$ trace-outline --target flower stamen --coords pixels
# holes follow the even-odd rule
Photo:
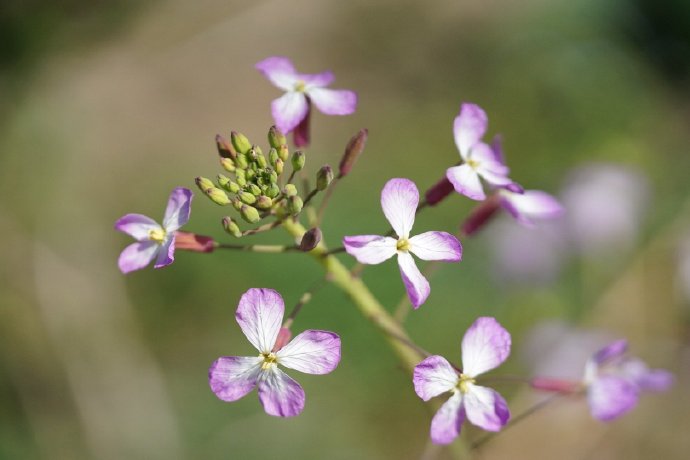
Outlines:
[[[149,240],[154,241],[159,244],[163,243],[166,237],[166,232],[164,229],[160,228],[158,229],[154,229],[149,231],[148,236],[149,236]]]
[[[410,248],[410,244],[409,240],[405,238],[402,238],[397,241],[396,248],[399,251],[407,252]]]
[[[466,394],[469,390],[469,386],[470,384],[474,384],[476,383],[475,379],[471,377],[464,374],[460,374],[460,377],[458,382],[457,387],[460,391],[462,394]]]
[[[275,353],[271,352],[272,353],[262,353],[260,356],[263,360],[261,367],[262,370],[268,370],[273,367],[277,366],[277,357]]]

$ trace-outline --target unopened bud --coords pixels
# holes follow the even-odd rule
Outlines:
[[[231,199],[231,203],[234,208],[238,211],[241,211],[242,206],[244,206],[244,205],[237,196],[236,196]]]
[[[256,176],[256,172],[255,170],[250,168],[246,170],[245,176],[248,182],[249,181],[253,181]]]
[[[243,205],[240,210],[241,215],[243,219],[249,223],[255,223],[259,221],[260,217],[259,213],[257,209],[251,206],[247,205]]]
[[[260,209],[264,210],[268,210],[272,207],[273,203],[272,199],[267,196],[263,195],[260,195],[257,199],[255,206]]]
[[[278,352],[282,348],[289,343],[292,335],[289,327],[280,327],[272,352]]]
[[[472,236],[484,227],[496,213],[500,206],[500,198],[497,192],[488,198],[473,209],[470,214],[464,222],[461,227],[462,234],[465,236]]]
[[[235,163],[232,159],[228,158],[221,158],[220,161],[221,166],[228,172],[235,172],[236,168]]]
[[[305,164],[306,159],[304,153],[300,151],[298,151],[293,154],[292,159],[292,164],[293,168],[295,171],[299,171],[303,169]]]
[[[284,162],[282,159],[278,158],[275,162],[274,166],[276,174],[277,174],[276,179],[277,181],[277,176],[282,174],[284,170]]]
[[[252,193],[253,195],[258,196],[262,193],[262,191],[260,187],[259,187],[255,184],[249,184],[248,187],[248,191]]]
[[[237,170],[236,173],[236,181],[239,186],[242,187],[246,186],[247,182],[246,177],[246,172],[243,170]]]
[[[226,190],[229,185],[231,181],[228,177],[224,175],[219,173],[217,176],[217,182],[220,187]]]
[[[442,179],[437,182],[436,184],[426,191],[425,196],[426,201],[428,205],[433,206],[437,204],[446,198],[450,193],[454,191],[454,187],[444,174]]]
[[[239,238],[242,236],[242,232],[236,222],[230,217],[227,216],[222,218],[222,224],[225,231],[229,234],[235,237]]]
[[[212,187],[205,190],[204,193],[215,203],[219,205],[225,205],[230,204],[231,201],[226,192],[219,188],[215,187]]]
[[[277,197],[280,193],[280,190],[277,184],[274,183],[267,186],[265,193],[268,197],[273,198]]]
[[[197,186],[201,191],[205,193],[207,189],[215,187],[215,185],[210,179],[203,177],[200,176],[195,178],[195,182]]]
[[[237,153],[246,154],[252,147],[252,146],[247,137],[240,133],[233,131],[231,134],[231,141]]]
[[[298,192],[296,186],[293,184],[286,184],[283,189],[283,193],[288,197],[295,196]]]
[[[243,191],[238,194],[238,196],[243,203],[248,204],[254,204],[256,201],[256,197],[255,195],[251,193],[246,191]]]
[[[275,167],[275,163],[279,158],[278,152],[275,148],[271,148],[268,155],[268,159],[271,166]]]
[[[175,250],[182,250],[205,253],[213,252],[216,246],[214,239],[210,237],[188,232],[176,231],[175,234]]]
[[[268,135],[268,139],[269,143],[273,148],[278,149],[282,145],[286,144],[287,140],[283,133],[274,126],[269,129]]]
[[[317,227],[309,230],[304,234],[298,248],[302,251],[306,252],[310,251],[316,247],[320,242],[322,238],[322,231]]]
[[[222,158],[229,158],[234,159],[237,154],[230,141],[220,135],[216,135],[215,142],[216,140],[217,147],[219,154]]]
[[[287,203],[287,208],[289,213],[294,216],[300,213],[303,207],[303,202],[302,198],[297,195],[295,195],[288,198]]]
[[[349,174],[357,159],[363,151],[368,137],[368,129],[362,129],[351,138],[347,145],[343,156],[339,165],[339,177],[343,177]]]
[[[289,156],[289,150],[286,144],[283,144],[277,149],[279,158],[285,162],[288,160]]]
[[[236,158],[235,161],[236,167],[240,169],[247,169],[249,165],[248,158],[247,160],[247,155],[243,153],[238,153]]]
[[[330,184],[333,180],[334,176],[332,168],[328,165],[324,165],[326,166],[321,167],[317,173],[316,182],[316,186],[319,191],[325,190]]]

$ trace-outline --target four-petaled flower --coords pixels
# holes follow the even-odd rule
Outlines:
[[[451,397],[441,407],[432,419],[430,432],[432,441],[438,444],[448,444],[458,436],[465,418],[478,427],[490,431],[498,431],[510,420],[510,413],[505,400],[500,394],[492,389],[476,384],[476,376],[495,368],[505,361],[510,353],[511,341],[510,334],[492,317],[479,317],[465,333],[462,342],[462,371],[458,372],[445,358],[437,355],[430,356],[417,365],[414,370],[413,381],[417,395],[425,401],[447,392],[451,392]]]
[[[312,101],[322,113],[329,115],[349,115],[355,111],[357,104],[357,96],[355,92],[347,90],[334,90],[325,88],[335,80],[332,72],[328,71],[317,74],[301,74],[297,72],[289,59],[284,57],[270,57],[256,64],[256,68],[277,87],[285,91],[284,95],[274,100],[271,105],[272,114],[278,129],[286,134],[294,130],[294,142],[297,147],[306,146],[309,142],[309,120]]]
[[[152,219],[142,214],[128,214],[120,218],[115,224],[115,229],[123,232],[135,238],[137,242],[130,245],[123,250],[118,261],[119,268],[123,273],[127,273],[144,268],[155,258],[154,268],[161,268],[170,264],[174,261],[175,242],[175,232],[188,222],[190,216],[192,193],[189,189],[178,187],[171,192],[163,220],[164,224],[160,225]]]
[[[627,340],[619,340],[609,344],[596,352],[588,362],[585,370],[584,383],[587,388],[587,397],[592,417],[602,421],[611,421],[621,416],[635,407],[638,401],[639,394],[644,391],[657,392],[667,390],[673,384],[674,378],[672,374],[667,371],[660,369],[650,370],[644,362],[639,359],[625,356],[627,349]]]
[[[292,369],[311,374],[328,374],[337,367],[341,356],[341,342],[339,336],[332,332],[317,330],[306,330],[278,350],[277,341],[284,313],[284,302],[279,293],[273,290],[252,288],[248,290],[241,298],[235,315],[240,327],[247,338],[260,354],[255,357],[220,357],[209,368],[209,383],[212,390],[220,400],[231,402],[242,398],[257,386],[259,399],[266,413],[270,415],[284,417],[296,416],[303,410],[305,401],[304,391],[298,383],[278,368],[278,364]]]
[[[397,239],[389,236],[370,235],[346,236],[343,240],[346,251],[362,264],[378,264],[397,254],[400,271],[410,300],[414,308],[418,308],[427,298],[430,292],[429,283],[417,267],[411,253],[424,260],[434,260],[456,262],[461,260],[462,248],[458,239],[449,233],[433,231],[410,237],[410,232],[414,223],[415,215],[419,200],[419,193],[415,184],[408,179],[396,178],[388,181],[382,190],[381,203],[385,215],[397,235]]]

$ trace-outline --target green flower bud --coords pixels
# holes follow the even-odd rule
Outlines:
[[[321,230],[317,227],[309,230],[304,234],[299,245],[299,250],[306,252],[313,250],[319,243],[322,238],[322,234]]]
[[[253,181],[253,180],[256,176],[256,171],[253,169],[247,169],[245,175],[247,181]]]
[[[247,169],[249,165],[248,158],[247,160],[247,155],[243,153],[238,153],[236,158],[235,161],[236,167],[239,169]]]
[[[262,192],[261,188],[254,184],[249,184],[248,187],[248,191],[252,193],[253,195],[257,196],[261,194]]]
[[[256,196],[249,192],[243,191],[238,194],[239,199],[244,203],[247,204],[254,204],[256,201]]]
[[[265,193],[268,197],[273,198],[277,197],[280,193],[280,190],[277,184],[274,183],[267,186]]]
[[[276,174],[276,179],[275,179],[277,182],[277,176],[282,174],[284,169],[284,162],[282,159],[278,158],[276,161],[274,166]]]
[[[240,210],[241,215],[243,219],[249,223],[255,223],[259,221],[260,217],[259,213],[257,209],[251,206],[247,205],[243,205]]]
[[[276,149],[275,148],[271,148],[268,155],[268,160],[272,167],[275,167],[276,160],[280,158]]]
[[[210,179],[203,177],[200,176],[195,178],[195,182],[198,187],[201,191],[205,193],[207,189],[215,187],[215,185]]]
[[[292,164],[294,171],[298,171],[302,170],[305,164],[306,159],[304,153],[300,151],[298,151],[293,154],[292,159]]]
[[[260,209],[264,210],[268,210],[272,207],[273,203],[272,199],[269,197],[264,195],[260,195],[257,199],[255,206]]]
[[[279,174],[277,171],[271,170],[270,170],[268,179],[269,181],[269,183],[277,183]],[[282,160],[279,159],[280,164],[282,165]]]
[[[284,134],[273,125],[269,130],[268,135],[268,139],[269,143],[273,148],[278,149],[282,145],[286,144],[287,140]]]
[[[221,158],[220,161],[221,166],[228,172],[235,172],[236,168],[235,163],[232,159],[228,158]]]
[[[242,233],[236,222],[230,217],[227,216],[222,218],[222,224],[225,231],[229,234],[239,239],[242,235]]]
[[[331,166],[325,165],[317,172],[316,184],[317,190],[321,191],[325,190],[330,184],[333,180],[334,176]]]
[[[244,205],[236,195],[235,197],[233,197],[231,201],[232,205],[237,211],[241,211],[242,206],[244,206]]]
[[[247,137],[240,133],[233,131],[231,134],[231,142],[235,149],[238,154],[245,154],[253,147],[247,138]]]
[[[242,170],[238,169],[235,173],[236,177],[236,181],[237,183],[240,187],[244,187],[247,183],[245,170]]]
[[[225,205],[230,204],[231,201],[226,192],[216,187],[212,187],[205,190],[204,193],[215,203],[219,205]]]
[[[288,160],[289,156],[289,150],[286,144],[282,144],[278,149],[278,154],[279,158],[285,162]]]
[[[230,179],[224,175],[220,173],[217,176],[217,182],[220,187],[227,190],[226,187],[230,183]]]
[[[296,186],[293,184],[286,184],[283,189],[283,192],[287,197],[296,196],[298,192]]]
[[[237,154],[231,143],[227,139],[220,135],[217,135],[215,139],[217,147],[219,154],[222,158],[229,158],[234,159]]]
[[[297,195],[289,197],[287,201],[287,208],[289,213],[294,216],[298,215],[301,211],[303,206],[303,202],[302,198]]]

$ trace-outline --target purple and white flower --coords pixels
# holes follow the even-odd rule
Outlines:
[[[328,374],[336,368],[341,358],[341,342],[339,336],[332,332],[317,330],[307,330],[298,335],[282,347],[277,343],[284,314],[284,301],[276,290],[252,288],[241,297],[235,316],[242,331],[250,342],[259,352],[259,356],[245,357],[228,356],[218,358],[209,368],[209,384],[212,390],[219,399],[230,402],[240,399],[257,387],[259,399],[266,413],[273,416],[286,417],[295,416],[302,412],[305,402],[305,392],[299,384],[278,368],[279,364],[285,367],[309,374]]]
[[[187,188],[178,187],[171,192],[163,219],[164,224],[160,225],[152,219],[142,214],[128,214],[120,218],[115,224],[115,229],[123,232],[135,238],[137,242],[130,245],[123,250],[118,261],[119,268],[124,274],[146,267],[151,261],[155,260],[154,268],[161,268],[170,264],[174,261],[175,242],[175,232],[188,222],[191,209],[192,192]]]
[[[511,343],[511,336],[493,317],[479,317],[465,333],[462,342],[462,356],[463,368],[460,373],[443,357],[436,355],[430,356],[417,365],[414,370],[413,381],[417,395],[425,401],[447,392],[452,395],[441,407],[432,419],[430,434],[433,442],[437,444],[447,444],[453,441],[459,434],[463,423],[466,418],[473,424],[487,431],[498,431],[510,420],[510,413],[505,399],[495,390],[475,384],[477,376],[497,367],[506,360],[510,353]]]
[[[537,221],[554,219],[560,217],[564,212],[564,208],[555,197],[545,192],[536,190],[526,190],[522,192],[516,192],[504,188],[498,190],[501,206],[513,217],[521,224],[530,227],[534,227]]]
[[[464,164],[449,168],[446,173],[446,177],[453,185],[457,192],[477,201],[485,200],[486,196],[480,178],[485,180],[489,184],[496,187],[510,187],[513,183],[508,177],[509,170],[503,161],[499,148],[495,148],[483,142],[482,138],[486,132],[488,123],[488,117],[482,108],[477,105],[469,103],[462,103],[459,114],[455,119],[453,127],[455,142]]]
[[[355,92],[348,90],[334,90],[326,88],[335,80],[332,72],[328,71],[316,74],[302,74],[297,72],[289,58],[276,56],[268,58],[256,64],[256,68],[277,87],[287,92],[282,96],[271,103],[272,114],[278,129],[286,134],[295,130],[295,144],[299,147],[309,144],[309,119],[312,102],[323,113],[329,115],[349,115],[355,111],[357,104],[357,96]]]
[[[415,309],[424,303],[430,292],[429,283],[419,270],[411,254],[415,254],[419,259],[456,262],[461,260],[462,248],[457,238],[446,232],[429,231],[410,238],[410,232],[414,223],[415,215],[419,201],[419,191],[412,181],[402,178],[395,178],[388,181],[382,190],[381,203],[384,214],[398,237],[371,235],[345,236],[343,241],[346,251],[362,264],[379,264],[397,254],[400,271],[410,300]]]

